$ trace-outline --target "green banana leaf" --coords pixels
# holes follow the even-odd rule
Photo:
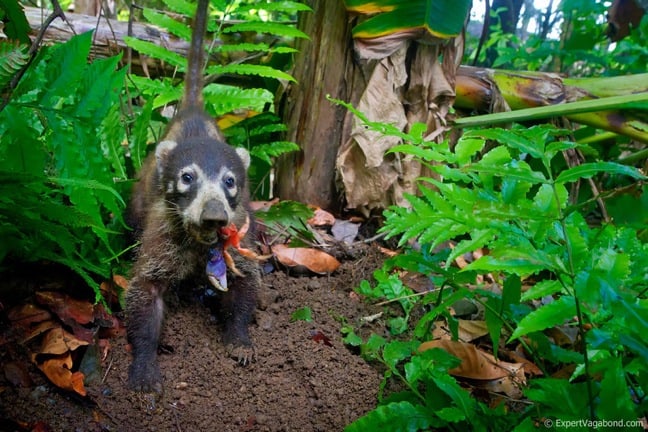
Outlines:
[[[366,15],[375,15],[355,26],[352,31],[354,38],[368,39],[403,33],[410,35],[412,31],[421,30],[437,38],[446,39],[458,36],[462,31],[466,18],[471,6],[470,0],[345,0],[345,5],[348,11]]]

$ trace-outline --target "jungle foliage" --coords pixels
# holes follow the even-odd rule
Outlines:
[[[182,94],[182,75],[187,60],[163,48],[134,39],[127,42],[140,53],[163,60],[175,67],[174,76],[154,79],[129,74],[121,56],[98,60],[90,60],[92,32],[76,36],[66,43],[47,47],[37,47],[33,54],[23,42],[27,40],[28,25],[14,25],[6,29],[11,40],[0,40],[0,84],[4,101],[0,109],[0,221],[0,262],[8,268],[17,262],[49,261],[63,264],[76,272],[94,289],[97,301],[101,299],[98,281],[109,277],[114,270],[123,271],[126,264],[118,259],[129,247],[124,211],[135,172],[152,146],[160,137],[169,119],[160,115],[161,109],[178,101]],[[255,42],[211,45],[210,51],[250,53],[247,59],[208,65],[205,72],[207,85],[204,92],[208,112],[221,120],[219,124],[233,145],[248,147],[253,158],[251,176],[260,196],[268,193],[269,173],[274,157],[295,148],[295,144],[277,139],[285,128],[273,113],[274,98],[269,80],[294,81],[290,75],[269,64],[253,64],[250,60],[290,54],[295,50],[284,44],[269,45]],[[294,2],[269,3],[260,8],[248,2],[213,1],[214,18],[209,29],[214,40],[227,33],[245,32],[274,34],[282,38],[306,37],[289,22],[297,11],[308,10],[307,6]],[[196,7],[191,1],[167,0],[165,13],[145,8],[144,14],[150,21],[187,40],[191,37],[190,21]],[[236,74],[255,77],[259,86],[246,88],[217,82],[219,78]],[[17,24],[26,23],[18,2],[12,0],[2,8],[3,17]],[[246,21],[226,27],[223,22],[231,16],[246,17]],[[277,22],[269,22],[267,17],[278,18]]]
[[[569,427],[580,430],[615,427],[639,431],[648,411],[647,315],[648,210],[643,142],[559,121],[539,112],[501,113],[512,124],[507,128],[474,128],[478,123],[471,116],[456,122],[470,126],[458,139],[435,142],[424,124],[415,124],[406,130],[386,122],[374,121],[345,102],[334,101],[353,112],[366,129],[401,140],[387,152],[397,158],[421,163],[429,173],[417,178],[418,193],[404,195],[409,206],[392,206],[384,212],[385,223],[381,231],[403,250],[355,290],[363,297],[382,306],[380,314],[370,317],[384,324],[384,331],[361,337],[368,318],[343,326],[344,340],[368,360],[382,365],[384,372],[377,408],[348,426],[346,430],[537,430]],[[536,75],[514,72],[518,70],[563,71],[579,76],[610,76],[645,72],[645,48],[640,41],[646,25],[646,17],[627,39],[613,46],[603,38],[602,2],[560,1],[558,5],[564,28],[558,40],[544,34],[521,37],[496,30],[486,44],[496,49],[496,66],[510,67],[511,86],[523,91],[505,100],[525,99],[525,78]],[[645,120],[645,77],[635,74],[638,86],[629,85],[624,91],[639,99],[625,107],[621,102],[607,109],[628,110]],[[482,95],[468,85],[466,94]],[[491,93],[501,85],[495,78]]]

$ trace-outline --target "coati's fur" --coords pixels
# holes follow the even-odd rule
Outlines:
[[[184,284],[208,284],[205,270],[210,248],[218,243],[220,229],[232,223],[241,228],[251,216],[248,205],[249,196],[246,174],[250,161],[247,151],[230,147],[211,118],[204,112],[202,94],[203,37],[206,25],[208,0],[199,0],[194,25],[183,102],[178,114],[172,121],[163,139],[144,163],[130,203],[130,219],[136,233],[140,233],[140,243],[129,289],[126,296],[127,332],[132,348],[133,359],[129,369],[129,386],[136,391],[162,393],[162,379],[157,360],[157,352],[163,318],[163,294],[170,288],[180,287]],[[231,281],[228,292],[220,293],[224,324],[223,339],[239,362],[245,364],[253,358],[254,352],[248,332],[248,326],[256,306],[256,291],[260,281],[258,265],[233,253],[237,268],[243,273],[243,277],[237,277],[229,271],[227,276]],[[252,237],[249,232],[244,241]]]

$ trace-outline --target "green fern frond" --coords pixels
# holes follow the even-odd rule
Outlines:
[[[0,41],[0,89],[5,87],[16,73],[26,65],[29,60],[29,57],[27,53],[27,47],[22,45],[5,41]]]
[[[232,33],[247,32],[266,33],[271,34],[276,36],[309,39],[308,35],[297,28],[284,24],[269,22],[242,22],[223,29],[223,33]]]
[[[150,42],[140,40],[133,37],[125,36],[124,41],[127,45],[140,53],[166,62],[182,71],[186,69],[187,62],[186,58],[167,49]]]
[[[208,106],[213,110],[212,115],[218,116],[240,109],[249,109],[255,111],[263,111],[268,103],[271,110],[274,105],[274,95],[266,89],[243,89],[233,86],[218,84],[211,84],[206,86],[203,93]]]
[[[163,0],[164,4],[173,12],[187,16],[191,16],[195,13],[196,7],[196,3],[185,0]]]
[[[248,5],[244,5],[238,8],[236,12],[246,12],[254,10],[263,10],[271,12],[282,12],[288,14],[295,14],[299,12],[313,11],[308,5],[293,1],[276,1],[269,3],[256,3]]]
[[[214,47],[212,52],[230,53],[235,52],[262,52],[284,54],[294,53],[298,51],[294,48],[285,46],[272,47],[265,43],[241,43],[237,44],[225,44]]]
[[[283,154],[299,150],[299,147],[296,143],[287,141],[278,141],[269,143],[257,145],[251,148],[250,151],[251,156],[259,158],[271,166],[272,162],[271,158],[279,156]]]
[[[226,65],[218,65],[209,67],[207,70],[209,74],[218,75],[230,74],[247,75],[254,75],[266,78],[272,78],[280,80],[286,80],[292,82],[296,82],[296,80],[290,75],[284,72],[269,66],[246,64],[230,64]]]
[[[174,85],[171,79],[152,80],[145,77],[132,75],[128,78],[134,85],[134,91],[145,96],[151,96],[154,109],[179,100],[182,96],[183,92],[182,86]]]
[[[186,24],[176,20],[167,15],[148,8],[143,8],[143,16],[151,23],[167,30],[171,33],[180,38],[186,40],[191,40],[191,28]]]

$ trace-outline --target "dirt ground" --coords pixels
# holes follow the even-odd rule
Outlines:
[[[84,398],[56,388],[30,363],[26,350],[16,342],[5,342],[0,348],[0,389],[0,431],[310,431],[338,431],[374,407],[381,377],[379,372],[341,342],[340,326],[343,320],[352,323],[374,312],[352,293],[352,289],[379,267],[383,259],[377,248],[364,246],[355,260],[346,262],[330,276],[292,276],[279,269],[264,276],[255,321],[251,327],[251,336],[256,346],[257,361],[244,368],[228,357],[220,340],[219,328],[209,310],[197,300],[171,302],[167,309],[166,322],[161,344],[168,349],[159,356],[166,392],[155,413],[148,411],[138,396],[125,387],[130,357],[124,336],[113,338],[108,356],[101,364],[101,378],[87,387],[88,395]],[[11,362],[26,365],[30,386],[20,387],[6,377],[5,366]],[[312,309],[312,322],[291,320],[291,315],[303,306]],[[0,298],[6,307],[8,300]]]

